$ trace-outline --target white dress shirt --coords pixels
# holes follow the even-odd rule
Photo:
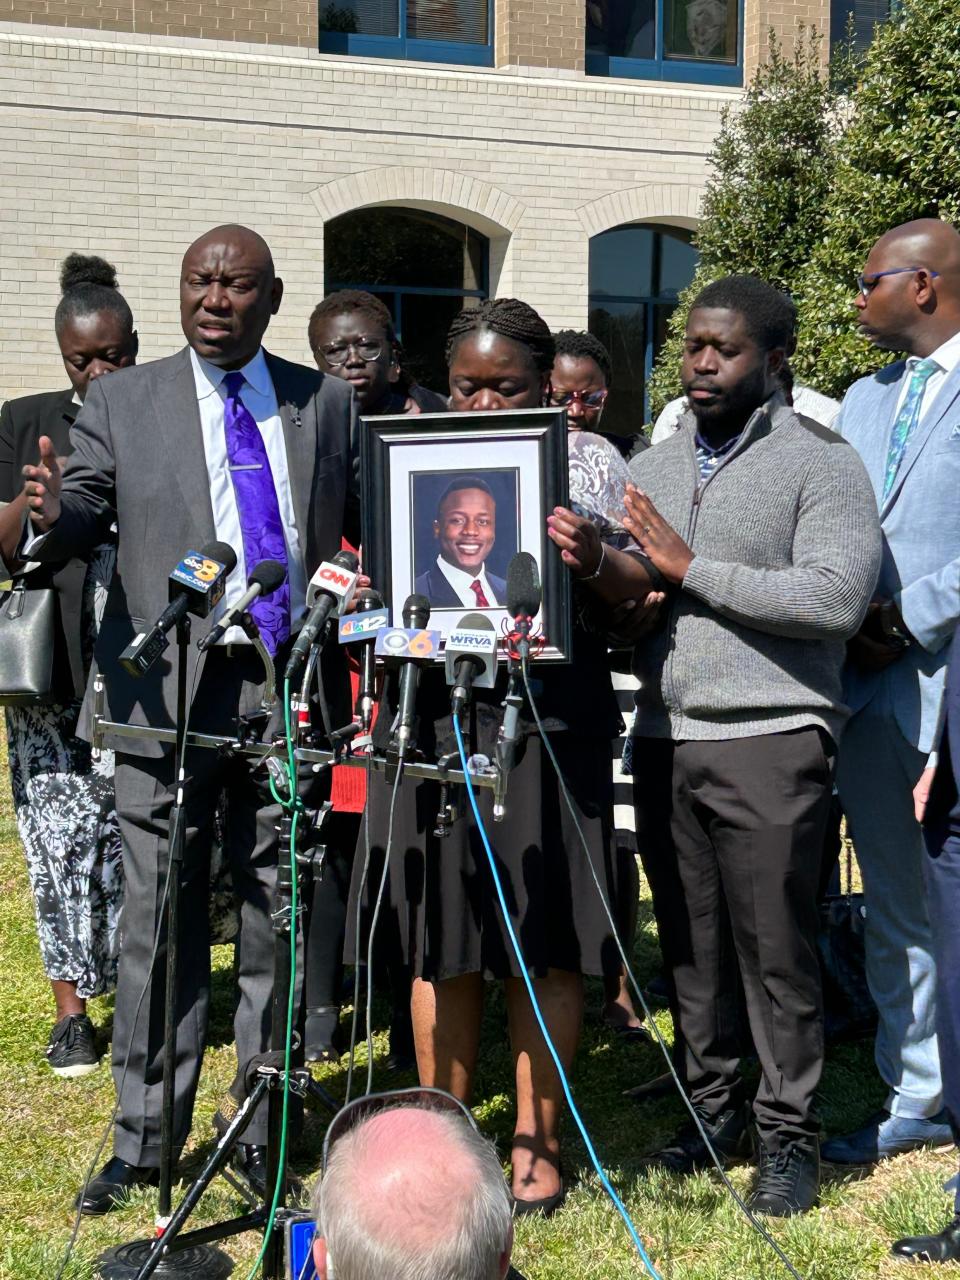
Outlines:
[[[927,357],[937,363],[939,368],[930,375],[924,387],[921,399],[921,405],[918,423],[922,422],[925,415],[932,405],[946,379],[960,363],[960,331],[940,346]],[[910,379],[908,374],[902,378],[894,421],[906,396]]]
[[[190,354],[195,380],[216,537],[232,546],[237,554],[237,567],[228,579],[225,595],[214,615],[215,622],[245,591],[249,569],[245,559],[237,501],[228,463],[224,422],[225,408],[225,390],[222,385],[227,372],[202,359],[191,349]],[[240,370],[245,380],[239,397],[255,420],[262,436],[273,476],[283,526],[288,563],[292,623],[299,621],[305,609],[306,583],[300,537],[295,520],[283,432],[276,394],[261,348],[255,357]],[[232,627],[224,635],[222,643],[249,643],[240,627]]]
[[[437,566],[458,596],[464,606],[477,608],[477,598],[471,584],[479,580],[482,591],[490,606],[497,606],[501,603],[497,598],[489,582],[483,564],[478,573],[468,573],[438,555]]]

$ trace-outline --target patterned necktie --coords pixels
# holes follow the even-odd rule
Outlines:
[[[227,373],[223,381],[226,393],[224,419],[227,457],[237,503],[247,576],[264,560],[273,559],[288,569],[288,560],[278,498],[264,441],[254,417],[240,399],[240,390],[246,380],[240,370]],[[290,591],[289,576],[271,596],[257,598],[248,609],[258,627],[265,646],[273,657],[290,634]]]
[[[911,435],[919,423],[924,391],[928,380],[940,367],[937,362],[929,359],[909,358],[907,364],[910,376],[905,397],[893,425],[888,450],[884,480],[883,499],[887,498],[893,486]]]
[[[480,580],[476,579],[469,585],[475,594],[477,607],[482,608],[490,608],[489,602],[484,593]]]

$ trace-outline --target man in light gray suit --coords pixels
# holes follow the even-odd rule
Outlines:
[[[875,1061],[890,1091],[884,1109],[857,1131],[824,1144],[823,1157],[838,1163],[865,1164],[915,1148],[952,1142],[943,1104],[935,1025],[935,969],[923,878],[923,843],[911,796],[932,746],[951,641],[960,613],[960,236],[949,224],[925,218],[892,229],[872,247],[859,283],[858,324],[876,346],[910,355],[853,385],[845,397],[835,429],[859,450],[875,488],[883,534],[883,562],[875,600],[861,630],[849,646],[845,693],[853,714],[840,745],[838,787],[862,870],[865,893],[867,976],[879,1013]]]
[[[116,658],[134,636],[152,624],[167,604],[167,576],[184,554],[216,539],[231,544],[239,558],[221,606],[192,630],[200,639],[243,592],[249,573],[264,559],[280,560],[287,579],[255,617],[267,647],[282,667],[304,613],[306,582],[320,561],[335,554],[352,509],[353,398],[346,383],[266,354],[260,341],[283,296],[269,250],[260,235],[229,225],[209,231],[187,250],[181,272],[181,321],[188,345],[180,353],[93,384],[73,430],[74,452],[61,478],[50,441],[41,441],[42,466],[23,469],[34,528],[43,537],[23,548],[32,558],[57,560],[97,541],[103,524],[118,521],[117,571],[110,587],[95,657],[106,680],[109,718],[157,727],[175,723],[176,663],[163,660],[140,681],[129,678]],[[268,1047],[274,951],[270,915],[276,873],[279,808],[270,797],[265,771],[209,751],[188,752],[187,843],[183,881],[174,1143],[179,1151],[188,1136],[206,1032],[210,969],[205,885],[215,798],[225,787],[228,804],[227,852],[242,903],[235,1033],[240,1066]],[[167,871],[167,827],[174,791],[171,750],[156,743],[117,738],[116,785],[127,885],[113,1041],[114,1073],[120,1093],[113,1157],[80,1197],[85,1214],[108,1213],[131,1187],[155,1182],[159,1163],[164,957],[163,944],[138,1017],[137,1006],[148,973]],[[190,729],[233,735],[238,717],[257,712],[264,681],[263,665],[242,630],[232,626],[208,653],[195,686]],[[247,1131],[238,1162],[255,1188],[263,1185],[265,1129],[259,1116]],[[337,646],[328,646],[327,686],[332,698],[338,685]],[[316,778],[303,782],[308,805],[325,798]],[[189,689],[197,673],[197,649],[190,645]]]

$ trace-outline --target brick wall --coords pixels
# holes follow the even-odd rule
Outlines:
[[[825,63],[829,55],[829,23],[830,9],[829,0],[746,0],[744,18],[744,83],[748,82],[757,67],[765,57],[769,46],[769,34],[772,29],[786,53],[791,53],[801,26],[817,28],[825,37],[821,49]]]
[[[376,203],[415,204],[473,224],[490,237],[491,291],[526,298],[553,325],[586,326],[589,236],[619,223],[642,219],[692,223],[721,109],[735,91],[454,68],[431,68],[303,54],[273,46],[267,55],[233,44],[185,45],[147,36],[138,44],[0,23],[0,158],[5,183],[0,208],[0,294],[5,331],[0,353],[0,397],[59,387],[64,380],[52,333],[59,261],[71,250],[102,253],[115,263],[140,331],[144,360],[169,353],[181,345],[177,300],[179,261],[190,240],[212,225],[237,220],[258,228],[271,244],[287,287],[282,307],[269,332],[270,347],[293,359],[309,359],[305,321],[323,290],[323,223],[348,209]]]
[[[96,30],[274,44],[316,48],[318,36],[318,0],[0,0],[0,20]]]
[[[584,0],[495,0],[495,58],[497,66],[543,67],[558,70],[583,71],[585,51],[585,13]]]

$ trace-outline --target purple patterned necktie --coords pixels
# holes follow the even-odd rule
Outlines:
[[[245,379],[241,371],[228,372],[223,381],[226,392],[224,422],[227,457],[237,503],[247,576],[264,560],[273,559],[288,569],[288,560],[277,493],[265,445],[256,421],[239,397]],[[290,636],[290,591],[289,574],[283,584],[270,596],[257,598],[248,609],[257,625],[266,648],[274,657],[280,645]]]

